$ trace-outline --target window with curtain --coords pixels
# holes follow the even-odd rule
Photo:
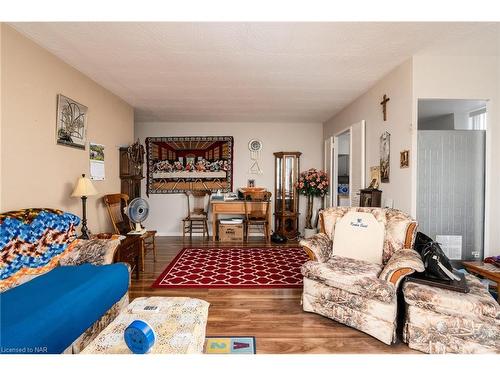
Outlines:
[[[469,129],[474,130],[486,130],[486,114],[487,116],[486,108],[481,108],[481,109],[473,111],[469,113]]]

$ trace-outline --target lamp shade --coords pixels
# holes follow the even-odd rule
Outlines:
[[[85,177],[85,174],[82,174],[82,177],[79,178],[71,195],[73,197],[77,197],[90,196],[98,194],[97,190],[96,190],[91,181],[89,178]]]

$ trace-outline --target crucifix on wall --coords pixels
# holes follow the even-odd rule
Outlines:
[[[379,104],[383,106],[383,120],[386,121],[387,119],[387,102],[391,99],[385,94],[384,94],[382,102]]]

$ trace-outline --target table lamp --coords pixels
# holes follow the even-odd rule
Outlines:
[[[83,212],[82,219],[82,228],[81,230],[82,234],[79,238],[86,239],[90,239],[87,226],[86,213],[86,201],[88,196],[96,195],[97,191],[89,178],[85,177],[85,173],[81,175],[83,176],[79,178],[73,191],[71,195],[73,197],[81,197],[82,201],[82,208]]]

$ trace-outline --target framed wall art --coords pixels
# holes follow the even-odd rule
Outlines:
[[[388,183],[390,180],[390,133],[384,132],[380,138],[380,177],[382,183]]]
[[[57,144],[60,144],[81,149],[85,149],[87,128],[87,107],[63,95],[58,94],[57,99],[57,113],[56,136]]]
[[[400,152],[400,168],[409,168],[409,150],[405,150]]]
[[[167,194],[180,193],[190,190],[205,190],[227,192],[232,191],[233,173],[233,136],[192,136],[188,137],[146,137],[147,167],[147,194]]]
[[[374,166],[370,167],[370,183],[369,188],[377,189],[379,187],[380,183],[380,166],[378,165],[379,166]]]

